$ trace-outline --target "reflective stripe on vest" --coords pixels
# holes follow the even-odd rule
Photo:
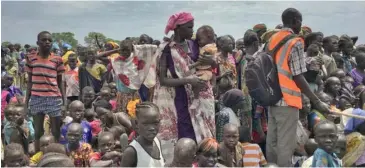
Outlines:
[[[291,73],[288,60],[292,49],[294,45],[298,42],[299,38],[294,38],[285,43],[279,50],[276,54],[275,59],[277,66],[279,82],[283,96],[283,98],[287,105],[290,106],[300,109],[302,108],[301,91],[300,90],[295,83],[292,73]],[[288,35],[290,35],[290,32],[286,31],[281,31],[273,35],[272,39],[270,39],[269,45],[270,50],[274,48],[278,43]]]

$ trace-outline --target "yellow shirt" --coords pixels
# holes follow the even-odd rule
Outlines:
[[[42,153],[41,151],[37,153],[30,158],[30,164],[38,164],[41,159],[43,155],[43,151]]]

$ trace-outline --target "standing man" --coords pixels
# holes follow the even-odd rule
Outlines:
[[[316,109],[318,109],[322,112],[329,112],[329,106],[322,102],[320,100],[310,89],[308,84],[303,75],[307,71],[306,66],[304,52],[304,42],[300,37],[295,37],[288,41],[279,49],[274,58],[278,69],[278,77],[283,97],[275,106],[270,106],[269,109],[267,141],[267,159],[269,163],[275,163],[281,167],[292,167],[291,159],[297,144],[295,139],[292,137],[296,137],[297,123],[299,119],[299,111],[302,107],[301,93],[303,92],[311,101]],[[289,8],[282,13],[283,28],[278,32],[272,36],[267,45],[267,49],[272,50],[282,40],[289,35],[300,33],[302,22],[302,15],[297,9]]]

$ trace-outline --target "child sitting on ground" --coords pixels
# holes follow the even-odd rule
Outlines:
[[[10,143],[12,144],[8,144],[5,148],[4,157],[4,167],[25,167],[29,165],[29,159],[25,153],[24,152],[22,145],[21,145],[17,143]]]
[[[267,162],[259,145],[252,143],[250,143],[251,141],[250,129],[248,127],[242,126],[239,129],[239,141],[241,144],[245,152],[245,155],[243,155],[243,163],[244,167],[262,167],[266,165],[268,163]]]
[[[338,140],[337,128],[333,122],[326,120],[324,120],[315,125],[314,130],[315,140],[318,144],[318,147],[314,153],[313,157],[312,166],[313,167],[341,167],[342,165],[340,160],[335,153],[336,149],[335,151],[336,144]]]
[[[341,82],[339,78],[335,77],[329,77],[325,82],[324,88],[325,86],[324,92],[331,96],[332,102],[331,100],[331,105],[337,106],[339,99],[341,87]]]
[[[305,150],[309,158],[306,159],[303,163],[301,167],[303,168],[307,168],[311,167],[313,159],[313,155],[317,148],[318,148],[318,144],[316,142],[312,137],[310,140],[309,138],[305,145]]]
[[[85,112],[84,116],[86,120],[90,125],[92,134],[93,137],[97,136],[97,135],[101,130],[101,126],[100,128],[101,123],[100,120],[95,118],[96,117],[96,113],[91,109],[86,109]]]
[[[122,141],[121,141],[122,135],[125,134],[126,134],[125,128],[123,126],[117,125],[119,126],[114,126],[107,131],[111,132],[114,136],[115,141],[115,145],[114,150],[117,151],[121,152],[123,151],[122,148],[121,143],[125,146],[122,147],[124,147],[128,146],[128,136],[125,138],[124,136]]]
[[[43,135],[40,139],[40,151],[34,155],[30,158],[30,166],[36,166],[38,164],[41,159],[47,148],[51,143],[55,143],[55,140],[53,136],[51,135]]]
[[[164,167],[191,167],[193,164],[195,157],[194,157],[196,153],[197,149],[197,146],[195,141],[189,138],[182,138],[178,140],[175,146],[173,160],[171,164]]]
[[[26,120],[25,118],[26,116],[24,108],[24,105],[20,104],[11,104],[6,107],[4,111],[6,120],[5,122],[4,131],[5,140],[6,144],[15,143],[16,143],[22,144],[25,153],[28,154],[28,150],[29,142],[34,139],[34,129],[32,123]]]
[[[223,142],[221,144],[220,142],[219,151],[219,156],[220,160],[219,163],[228,167],[243,167],[244,165],[243,161],[243,157],[245,154],[245,152],[242,146],[238,143],[239,137],[239,133],[238,126],[234,124],[229,123],[224,126],[223,138]]]
[[[115,151],[115,142],[114,135],[110,132],[103,132],[99,134],[98,139],[98,144],[99,152],[94,152],[96,153],[91,154],[89,161],[91,167],[106,167],[113,166],[111,167],[120,166],[120,161],[122,154],[122,153]]]
[[[164,166],[164,159],[162,155],[162,151],[160,143],[160,140],[156,137],[158,132],[159,132],[160,118],[159,108],[154,104],[150,102],[143,102],[137,105],[136,110],[136,121],[139,135],[136,139],[131,142],[129,147],[126,148],[123,153],[122,163],[121,167],[160,167]]]

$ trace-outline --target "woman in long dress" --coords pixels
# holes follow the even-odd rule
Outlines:
[[[160,45],[160,49],[157,52],[159,65],[157,65],[157,77],[153,101],[159,107],[161,114],[160,130],[158,136],[161,142],[163,154],[167,164],[172,161],[174,144],[180,138],[190,138],[199,141],[203,139],[215,136],[214,121],[214,103],[213,94],[211,86],[207,86],[206,82],[193,75],[193,71],[189,69],[189,65],[193,64],[191,47],[187,41],[191,38],[193,34],[194,18],[190,13],[182,12],[171,16],[165,30],[165,34],[173,30],[174,36],[171,42],[166,42]],[[198,99],[194,99],[192,88],[204,89],[205,91],[201,93]],[[203,101],[204,97],[208,100]]]

